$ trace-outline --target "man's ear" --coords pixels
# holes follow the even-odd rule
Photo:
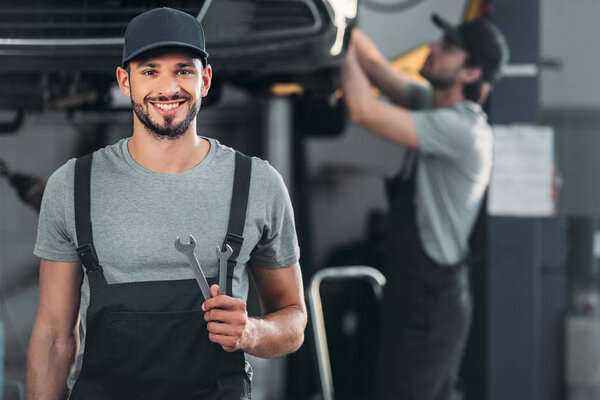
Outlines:
[[[203,68],[202,75],[202,91],[201,93],[202,97],[206,97],[210,88],[212,79],[212,68],[210,64],[208,64]]]
[[[483,71],[481,67],[476,66],[474,67],[469,67],[463,68],[463,82],[464,84],[468,84],[473,83],[481,79],[483,75]]]
[[[117,67],[116,74],[117,81],[120,89],[122,92],[126,97],[130,97],[131,96],[130,85],[129,74],[126,69],[125,69],[121,67]]]

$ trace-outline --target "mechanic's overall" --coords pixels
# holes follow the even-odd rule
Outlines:
[[[158,8],[139,15],[129,23],[125,36],[122,63],[115,73],[122,93],[131,98],[133,110],[133,136],[81,158],[69,160],[50,177],[43,199],[34,254],[40,257],[40,303],[30,342],[27,375],[27,399],[92,399],[250,399],[251,368],[244,360],[244,353],[266,358],[277,357],[296,351],[303,341],[306,318],[298,249],[291,204],[281,177],[267,162],[246,156],[211,139],[197,135],[196,119],[202,100],[209,91],[212,74],[201,24],[192,16],[172,9]],[[184,248],[190,235],[195,238],[194,253],[211,288],[205,299],[186,256],[177,250],[176,241]],[[265,317],[249,318],[245,308],[250,273],[257,290]],[[222,254],[231,253],[223,262],[225,274],[218,273]]]
[[[353,32],[349,53],[343,63],[341,73],[344,96],[351,118],[369,131],[407,148],[400,172],[387,186],[391,212],[390,247],[392,253],[390,266],[386,270],[388,281],[385,292],[383,310],[383,334],[378,377],[381,399],[442,400],[459,398],[456,389],[457,376],[470,324],[472,303],[469,287],[468,265],[470,260],[469,237],[481,207],[491,174],[493,135],[481,106],[509,53],[504,38],[498,29],[488,20],[478,18],[455,27],[435,14],[432,21],[444,32],[443,38],[430,46],[430,53],[420,72],[430,85],[422,85],[410,80],[388,62],[369,39],[359,29]],[[372,92],[371,84],[380,89],[394,104],[377,99]]]

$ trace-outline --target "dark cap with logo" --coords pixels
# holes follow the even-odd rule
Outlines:
[[[150,10],[135,17],[129,22],[125,33],[122,60],[122,67],[139,55],[147,51],[161,47],[182,47],[195,51],[206,65],[207,54],[205,47],[205,39],[203,30],[199,21],[191,15],[171,8],[164,7]]]
[[[479,18],[464,22],[456,27],[438,15],[434,14],[432,16],[433,23],[443,30],[447,38],[462,48],[473,57],[476,64],[482,68],[484,80],[492,83],[499,78],[502,66],[508,62],[509,54],[509,50],[503,35],[497,27],[487,19]]]

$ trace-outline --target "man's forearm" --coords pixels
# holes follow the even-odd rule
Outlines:
[[[344,98],[351,120],[359,124],[369,131],[383,138],[407,147],[418,147],[418,139],[410,112],[404,108],[381,101],[375,98],[372,93],[367,79],[359,64],[354,52],[350,50],[341,65],[340,70],[341,84],[344,94]]]
[[[379,65],[386,63],[387,61],[375,45],[363,32],[358,29],[354,29],[352,33],[351,45],[354,47],[358,61],[369,79],[374,84],[377,77],[377,70]]]
[[[375,100],[368,80],[364,72],[360,67],[357,56],[355,51],[350,50],[341,65],[340,71],[341,73],[341,84],[346,104],[348,108],[350,118],[355,122],[361,123],[364,118],[369,115],[370,111],[369,104]]]
[[[377,88],[395,103],[401,105],[405,105],[406,100],[405,95],[406,84],[411,80],[406,75],[392,66],[375,45],[372,40],[359,30],[353,29],[351,45],[355,50],[358,61],[361,68],[371,84]]]
[[[74,337],[58,340],[47,337],[43,338],[38,338],[32,337],[29,349],[27,368],[26,397],[29,400],[52,400],[65,399],[67,392],[66,382],[69,371],[74,359],[76,348],[76,342]]]
[[[303,343],[307,317],[306,310],[300,307],[288,307],[271,313],[262,318],[249,318],[247,328],[247,333],[242,350],[247,353],[262,358],[276,358],[296,351]]]

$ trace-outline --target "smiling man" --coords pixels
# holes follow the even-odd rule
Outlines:
[[[189,14],[162,7],[137,16],[127,25],[122,62],[116,73],[120,90],[131,99],[133,111],[133,136],[82,158],[70,160],[51,176],[44,195],[34,253],[41,258],[39,309],[30,342],[27,377],[27,399],[116,399],[250,399],[251,368],[244,360],[244,352],[260,357],[278,357],[297,350],[303,341],[306,315],[292,207],[281,177],[267,162],[246,156],[197,133],[196,117],[209,90],[212,76],[200,23]],[[210,296],[204,299],[187,258],[173,246],[177,237],[195,236],[194,252],[210,285]],[[248,318],[245,304],[251,274],[265,315],[261,318]],[[221,258],[227,273],[218,273]],[[216,283],[220,277],[226,283],[219,287]]]
[[[140,99],[135,99],[130,87],[120,86],[125,94],[129,93],[131,99],[133,111],[146,130],[157,138],[163,137],[177,139],[187,131],[199,112],[201,105],[201,98],[205,96],[209,89],[212,73],[210,65],[204,65],[206,58],[200,59],[190,50],[179,49],[179,58],[172,54],[174,49],[168,47],[147,51],[133,60],[134,67],[133,74],[140,77],[136,84],[136,89],[139,93]],[[169,97],[165,94],[160,95],[152,94],[145,95],[143,91],[152,91],[159,71],[169,65],[169,61],[174,61],[176,72],[180,77],[178,82],[182,90],[175,89],[176,93]],[[127,80],[132,72],[130,62],[127,66],[125,72],[121,67],[117,72],[117,78],[120,84],[123,79]],[[152,120],[149,113],[152,108],[158,114],[156,120]],[[201,79],[202,84],[198,85]]]
[[[493,134],[481,106],[507,58],[508,52],[503,35],[490,21],[480,18],[455,26],[434,14],[433,21],[443,32],[443,38],[430,45],[430,53],[420,72],[429,84],[423,85],[410,81],[384,58],[373,43],[357,29],[353,32],[350,50],[342,65],[341,75],[344,97],[352,119],[374,134],[407,148],[400,173],[387,185],[391,214],[389,244],[391,264],[386,268],[387,283],[385,290],[379,377],[380,399],[425,400],[454,400],[459,398],[456,386],[460,364],[469,329],[472,307],[469,289],[470,236],[481,208],[491,175]],[[373,97],[371,83],[393,102],[387,102]]]

